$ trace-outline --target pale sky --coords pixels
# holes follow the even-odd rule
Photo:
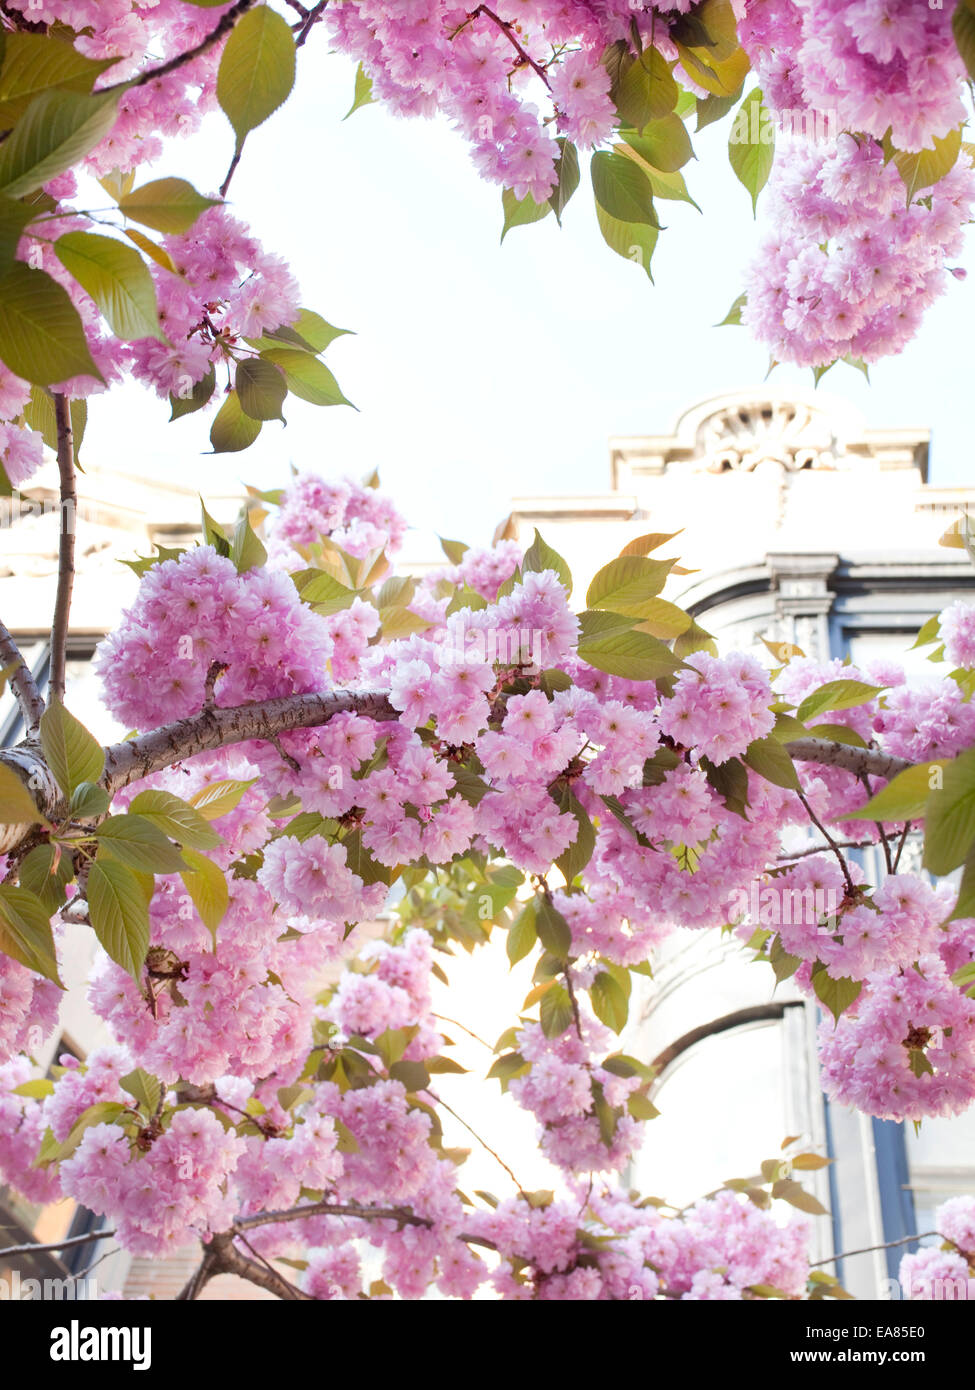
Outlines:
[[[694,138],[699,160],[683,171],[704,216],[685,204],[657,202],[664,224],[653,264],[656,285],[602,243],[586,173],[559,229],[554,219],[512,231],[500,247],[500,190],[477,177],[462,141],[442,122],[401,120],[372,105],[341,121],[352,100],[354,64],[327,51],[321,30],[300,51],[298,85],[287,105],[251,136],[230,191],[230,204],[268,248],[287,257],[302,286],[304,304],[358,335],[337,340],[325,356],[359,413],[344,407],[320,409],[288,397],[288,429],[271,422],[246,454],[207,458],[209,418],[196,415],[167,426],[168,406],[129,386],[114,405],[93,401],[88,447],[91,460],[176,478],[215,493],[243,482],[273,487],[286,479],[288,463],[360,476],[375,466],[413,525],[483,544],[515,495],[604,491],[609,488],[608,436],[668,432],[681,411],[702,398],[762,382],[769,354],[738,328],[715,328],[736,297],[758,233],[746,191],[735,180],[727,161],[727,121]],[[965,282],[953,281],[906,352],[873,368],[870,385],[844,364],[833,369],[821,388],[849,398],[873,428],[923,426],[933,429],[931,483],[962,484],[972,476],[972,395],[969,344],[975,274]],[[139,182],[171,172],[190,177],[203,192],[219,186],[232,152],[231,129],[216,112],[198,136],[180,143]],[[771,384],[811,388],[811,372],[778,368]]]

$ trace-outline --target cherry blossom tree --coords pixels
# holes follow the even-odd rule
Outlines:
[[[975,609],[957,603],[918,635],[942,670],[920,689],[889,663],[860,669],[769,642],[770,663],[729,652],[662,591],[676,564],[661,534],[632,540],[574,600],[568,565],[538,534],[527,551],[501,533],[490,550],[444,541],[445,566],[419,581],[394,570],[405,521],[377,485],[299,474],[286,490],[250,493],[231,532],[203,513],[203,544],[137,559],[138,597],[96,654],[107,709],[132,735],[103,748],[65,706],[65,653],[73,575],[75,468],[88,396],[128,373],[170,399],[173,417],[213,407],[214,450],[244,450],[291,394],[319,406],[345,401],[321,355],[340,331],[306,307],[284,262],[265,251],[222,204],[249,133],[281,105],[316,41],[360,60],[353,105],[380,99],[405,115],[443,113],[458,127],[483,175],[501,184],[506,228],[563,212],[579,180],[577,147],[591,148],[596,213],[608,244],[648,268],[657,228],[654,198],[686,198],[687,117],[702,125],[731,113],[731,162],[753,197],[774,177],[774,234],[736,311],[782,357],[820,367],[900,350],[940,285],[973,196],[961,96],[975,28],[970,6],[776,1],[658,5],[535,0],[466,9],[440,0],[215,5],[193,0],[11,0],[2,6],[0,189],[0,447],[7,490],[26,483],[49,446],[60,465],[63,530],[46,699],[2,625],[0,659],[27,726],[24,742],[0,755],[0,1176],[35,1203],[67,1196],[103,1215],[126,1251],[156,1258],[198,1239],[201,1261],[181,1298],[228,1271],[289,1299],[494,1294],[514,1299],[817,1299],[844,1295],[832,1273],[809,1264],[806,1221],[824,1210],[797,1176],[829,1161],[790,1141],[776,1157],[682,1210],[627,1188],[623,1176],[655,1116],[655,1080],[697,1029],[653,1059],[620,1051],[634,983],[675,928],[720,929],[821,1006],[822,1085],[838,1101],[898,1122],[959,1114],[975,1100]],[[508,1168],[503,1195],[463,1189],[463,1154],[443,1145],[441,1077],[462,1071],[430,991],[450,979],[451,958],[504,938],[510,963],[533,960],[533,990],[486,1053],[484,1070],[537,1122],[540,1149],[562,1177],[559,1190],[529,1191]],[[66,940],[85,931],[100,944],[88,996],[116,1044],[41,1076],[32,1058],[56,1024]],[[234,125],[237,150],[216,197],[138,170],[217,105]],[[968,1279],[975,1256],[975,1199],[955,1198],[938,1215],[942,1247],[905,1257],[904,1278],[920,1297]],[[886,875],[870,885],[849,849],[875,845]],[[923,830],[925,875],[901,869],[907,837]]]

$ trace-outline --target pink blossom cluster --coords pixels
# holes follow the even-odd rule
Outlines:
[[[947,657],[955,666],[968,668],[975,667],[975,606],[959,600],[944,610],[940,616],[940,637],[944,644]]]
[[[881,1118],[901,1120],[962,1113],[975,1098],[975,1002],[951,981],[940,955],[922,955],[914,969],[869,975],[855,1003],[834,1023],[830,1018],[821,1023],[819,1040],[823,1087],[832,1099]]]
[[[459,563],[438,568],[424,578],[425,587],[433,589],[443,581],[453,585],[469,588],[491,603],[496,599],[499,588],[517,572],[523,557],[522,548],[516,541],[502,540],[489,549],[472,547],[467,549]]]
[[[60,1190],[56,1168],[33,1166],[43,1138],[46,1125],[43,1109],[36,1099],[17,1094],[17,1090],[36,1079],[36,1071],[28,1057],[20,1055],[0,1064],[0,1180],[14,1188],[30,1202],[44,1204],[57,1200]]]
[[[389,498],[372,486],[364,486],[348,478],[332,482],[312,471],[303,471],[293,478],[272,515],[269,525],[272,563],[290,569],[302,568],[304,561],[298,551],[312,546],[326,538],[354,557],[362,558],[372,550],[383,550],[390,558],[400,549],[407,524]]]
[[[690,1299],[740,1298],[754,1286],[770,1285],[793,1297],[803,1294],[808,1273],[808,1223],[803,1217],[779,1226],[774,1217],[729,1190],[699,1202],[681,1217],[666,1215],[652,1205],[638,1207],[620,1190],[583,1187],[571,1197],[536,1206],[523,1199],[505,1200],[494,1211],[474,1213],[468,1220],[468,1229],[493,1241],[504,1260],[491,1276],[492,1285],[506,1298],[578,1301],[653,1299],[660,1295]],[[603,1243],[597,1238],[610,1233],[613,1238]]]
[[[348,868],[346,846],[340,843],[328,843],[322,836],[314,835],[302,840],[286,835],[272,840],[265,848],[258,880],[276,902],[280,910],[289,918],[301,917],[312,923],[324,921],[340,924],[370,917],[380,910],[386,894],[385,884],[377,883],[366,889],[361,878]]]
[[[217,704],[225,705],[324,688],[331,643],[321,618],[302,602],[287,574],[260,567],[239,574],[231,561],[206,544],[149,569],[133,606],[96,651],[95,668],[103,680],[106,703],[122,724],[144,729],[200,711],[205,698],[207,673],[214,662],[228,667],[215,684]]]
[[[611,1110],[625,1105],[629,1095],[641,1084],[638,1077],[623,1077],[607,1070],[595,1060],[597,1054],[607,1052],[611,1039],[610,1031],[591,1018],[584,1018],[579,1029],[571,1028],[554,1038],[547,1038],[540,1025],[528,1024],[518,1032],[517,1047],[524,1059],[531,1064],[529,1072],[510,1081],[509,1092],[520,1105],[533,1113],[540,1124],[540,1148],[553,1163],[569,1172],[620,1170],[629,1160],[642,1140],[642,1127],[626,1113],[617,1118],[610,1143],[604,1141],[596,1105],[601,1099]]]
[[[680,747],[694,748],[697,754],[719,764],[744,752],[750,743],[769,734],[774,725],[774,716],[768,708],[771,698],[768,674],[754,658],[736,653],[723,659],[696,652],[689,664],[691,669],[680,671],[672,697],[661,703],[658,719],[661,730]]]
[[[767,104],[777,111],[808,110],[831,113],[839,129],[863,132],[881,141],[889,129],[895,147],[911,151],[933,146],[933,137],[944,137],[966,117],[960,90],[967,74],[951,33],[953,6],[920,5],[907,0],[751,0],[739,22],[739,37],[752,61]]]
[[[903,1256],[899,1269],[899,1281],[906,1297],[912,1300],[933,1301],[975,1299],[975,1279],[972,1275],[968,1260],[956,1251],[941,1249],[934,1247],[923,1247],[915,1253]]]
[[[880,145],[843,135],[834,143],[792,141],[778,153],[767,192],[768,231],[745,277],[746,300],[740,319],[770,350],[774,359],[802,366],[823,366],[845,357],[871,363],[902,350],[917,332],[924,313],[945,288],[947,266],[962,250],[964,225],[971,219],[975,174],[965,154],[945,177],[908,200],[903,180],[894,162],[886,163]],[[928,13],[924,7],[911,6],[919,15]]]
[[[260,339],[263,333],[291,323],[299,316],[300,298],[297,283],[282,258],[267,253],[239,219],[232,217],[223,205],[205,210],[188,233],[163,237],[163,245],[174,267],[174,271],[153,261],[150,267],[156,290],[160,326],[168,341],[145,337],[131,345],[126,364],[134,376],[163,396],[187,397],[193,384],[227,361],[229,348],[249,354],[239,339]]]
[[[34,1052],[54,1029],[57,1019],[61,996],[61,992],[56,985],[5,954],[0,954],[0,1063],[20,1051]]]
[[[119,1126],[97,1123],[86,1130],[74,1154],[61,1162],[59,1175],[63,1193],[114,1222],[118,1241],[135,1255],[158,1256],[180,1249],[193,1237],[229,1227],[238,1206],[229,1181],[244,1150],[244,1141],[221,1124],[216,1115],[203,1108],[176,1109],[162,1135],[143,1153],[133,1147]]]
[[[851,899],[844,878],[836,860],[823,854],[801,860],[762,888],[759,923],[777,932],[786,951],[812,963],[820,960],[834,979],[846,978],[861,981],[879,973],[896,973],[911,966],[915,961],[938,950],[944,938],[942,924],[948,911],[943,897],[916,875],[901,873],[889,874],[869,896],[864,890]]]
[[[336,1023],[341,1033],[374,1039],[386,1032],[407,1029],[414,1030],[403,1055],[408,1060],[419,1060],[436,1055],[444,1043],[442,1037],[432,1025],[430,986],[432,959],[431,939],[426,931],[414,929],[407,932],[398,946],[382,941],[370,943],[359,952],[359,961],[375,964],[370,973],[344,972],[327,1010],[328,1017]]]

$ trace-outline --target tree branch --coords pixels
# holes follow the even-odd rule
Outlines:
[[[102,785],[112,793],[132,782],[203,751],[209,751],[256,739],[272,742],[283,732],[324,725],[338,713],[351,711],[379,721],[390,721],[399,717],[384,692],[357,692],[341,690],[325,693],[288,696],[263,702],[227,708],[204,709],[198,714],[162,727],[141,737],[113,745],[106,749],[106,762]]]
[[[26,724],[28,737],[33,736],[37,733],[45,706],[31,671],[27,665],[16,642],[4,624],[0,621],[0,663],[4,668],[16,664],[16,668],[8,678]]]
[[[905,1244],[913,1243],[930,1236],[939,1235],[937,1231],[929,1231],[900,1238],[886,1243],[838,1253],[815,1262],[811,1262],[810,1269],[821,1265],[836,1262],[857,1255],[896,1247]]]
[[[160,66],[146,71],[135,78],[117,83],[100,91],[120,91],[139,87],[166,76],[177,69],[201,56],[230,33],[244,13],[255,4],[257,0],[240,0],[221,17],[217,25],[195,47],[177,55]]]
[[[282,1211],[262,1212],[235,1220],[233,1229],[235,1233],[264,1225],[293,1221],[318,1216],[341,1216],[369,1220],[394,1220],[400,1225],[412,1225],[428,1227],[431,1223],[428,1219],[417,1216],[408,1209],[401,1207],[372,1207],[353,1204],[339,1204],[323,1201],[303,1205]]]
[[[66,651],[75,568],[74,558],[77,502],[75,485],[74,446],[69,406],[64,394],[56,393],[53,398],[57,428],[57,457],[60,479],[60,529],[57,589],[51,634],[49,696],[51,700],[64,700]]]
[[[803,1001],[794,1000],[747,1007],[721,1016],[682,1035],[662,1051],[651,1064],[658,1080],[661,1073],[681,1055],[702,1040],[739,1027],[758,1022],[780,1021],[788,1008],[803,1007]]]
[[[908,760],[895,757],[874,749],[861,749],[848,744],[817,738],[792,740],[785,745],[787,751],[794,760],[807,761],[840,768],[858,777],[867,774],[889,779],[913,765]]]

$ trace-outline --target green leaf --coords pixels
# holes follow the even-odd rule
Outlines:
[[[509,961],[512,966],[532,952],[537,940],[536,922],[537,900],[533,899],[526,904],[518,917],[508,930],[506,950]]]
[[[537,901],[535,924],[538,939],[546,950],[559,961],[567,960],[571,951],[572,939],[571,930],[567,921],[555,907],[550,897],[542,895]]]
[[[138,985],[149,944],[149,920],[147,899],[134,872],[123,864],[110,860],[96,859],[89,872],[87,890],[89,913],[96,937],[111,959],[132,975]]]
[[[57,424],[52,393],[47,388],[34,385],[31,391],[31,397],[24,411],[25,422],[32,428],[40,432],[46,445],[54,452],[57,448]],[[83,399],[74,399],[69,402],[69,408],[76,461],[79,455],[87,422],[87,402]]]
[[[845,977],[837,979],[832,978],[821,964],[817,963],[813,968],[811,978],[815,995],[829,1010],[837,1022],[845,1010],[858,998],[862,988],[862,983]]]
[[[650,47],[623,68],[611,92],[617,110],[624,123],[641,131],[649,121],[662,118],[673,111],[678,99],[679,90],[668,63],[657,49]]]
[[[563,137],[556,137],[561,152],[554,162],[557,179],[556,186],[549,199],[549,203],[555,213],[557,220],[561,224],[561,217],[565,207],[579,185],[580,173],[578,155],[575,145]]]
[[[593,1009],[597,1017],[617,1034],[621,1033],[627,1022],[628,1016],[628,1000],[618,981],[608,971],[601,971],[596,976],[589,991]]]
[[[219,204],[220,200],[201,196],[185,179],[168,177],[152,181],[133,191],[119,200],[118,207],[126,217],[163,233],[182,234],[190,230],[201,214],[208,209]]]
[[[71,856],[65,853],[57,854],[55,846],[50,843],[43,843],[30,851],[21,864],[19,878],[21,887],[33,893],[42,904],[45,911],[51,916],[63,906],[66,900],[65,885],[75,877]]]
[[[810,736],[843,743],[854,747],[867,748],[868,744],[857,732],[843,725],[824,723],[811,726],[804,733],[797,733],[795,737]],[[801,730],[803,726],[796,720],[795,722]]]
[[[726,316],[717,326],[741,326],[742,322],[742,311],[747,302],[747,295],[743,293],[736,298]]]
[[[313,353],[323,352],[337,337],[349,335],[351,331],[333,326],[320,315],[302,307],[295,322],[270,330],[266,329],[262,338],[246,340],[262,351],[268,347],[291,346]]]
[[[31,99],[40,93],[52,89],[82,93],[89,93],[100,74],[119,60],[115,57],[92,59],[85,56],[70,43],[60,38],[27,32],[7,31],[4,36],[3,61],[0,71],[0,128],[9,129],[25,112]]]
[[[813,692],[802,701],[795,715],[803,724],[829,710],[842,710],[859,706],[868,702],[880,694],[886,687],[873,685],[854,680],[838,680],[829,682]]]
[[[222,843],[222,837],[213,830],[198,810],[182,799],[164,790],[151,789],[139,792],[129,805],[129,811],[155,824],[162,833],[183,845],[199,850],[211,849]]]
[[[677,173],[693,156],[693,148],[685,125],[676,113],[672,112],[663,118],[648,122],[640,134],[625,132],[623,138],[628,146],[635,150],[648,165],[665,174]]]
[[[909,203],[918,190],[938,183],[955,165],[961,148],[961,129],[952,129],[944,138],[932,137],[934,150],[924,149],[917,152],[894,151],[893,159],[907,190],[907,198]]]
[[[632,680],[650,681],[665,677],[680,668],[681,662],[662,641],[645,633],[617,628],[601,634],[593,634],[580,638],[577,651],[579,658],[597,669]]]
[[[25,784],[9,766],[0,761],[0,824],[48,824],[38,809]]]
[[[645,225],[660,229],[653,205],[652,189],[643,171],[631,160],[620,154],[600,151],[592,156],[590,172],[597,205],[618,221]]]
[[[245,414],[256,420],[284,420],[282,406],[287,393],[287,384],[282,370],[263,358],[247,358],[238,362],[235,383],[240,405]]]
[[[573,814],[577,823],[577,837],[555,861],[567,884],[571,884],[577,875],[588,865],[595,847],[595,833],[589,814],[567,786],[563,791],[560,803],[561,814]]]
[[[774,735],[751,742],[743,755],[743,761],[762,777],[778,786],[793,790],[800,790],[800,782],[792,759],[781,742]]]
[[[937,779],[932,783],[932,770],[946,767],[946,762],[936,761],[910,767],[899,773],[861,808],[853,812],[844,812],[844,817],[850,819],[860,819],[878,822],[902,822],[923,818],[928,800],[937,783]]]
[[[641,267],[652,282],[651,263],[658,236],[658,229],[642,223],[624,221],[613,217],[597,204],[596,209],[598,225],[606,244],[621,257]]]
[[[552,210],[551,203],[547,200],[539,205],[529,193],[519,200],[511,189],[505,188],[502,191],[502,205],[504,216],[501,243],[512,228],[537,222],[545,218]]]
[[[254,418],[243,411],[237,390],[231,390],[226,396],[212,423],[209,436],[214,453],[239,452],[249,447],[259,435],[262,427],[261,421]]]
[[[446,539],[443,537],[438,537],[442,550],[449,561],[454,565],[462,563],[464,556],[470,548],[467,544],[459,541]]]
[[[605,609],[613,612],[644,619],[652,617],[656,597],[667,582],[674,561],[656,560],[625,554],[600,569],[594,577],[587,592],[587,607],[591,609]]]
[[[706,97],[696,99],[697,124],[696,131],[700,132],[709,125],[723,118],[733,108],[739,95],[721,96],[709,93]]]
[[[530,1065],[518,1051],[512,1051],[498,1057],[492,1065],[487,1074],[488,1079],[498,1079],[501,1084],[502,1091],[506,1091],[510,1081],[516,1077],[527,1073]]]
[[[975,77],[975,6],[971,0],[959,0],[952,16],[952,28],[956,46],[970,77]]]
[[[332,373],[318,358],[299,349],[272,348],[262,351],[262,358],[273,363],[284,371],[288,388],[296,396],[314,405],[327,406],[340,404],[351,405],[340,389]]]
[[[8,137],[0,146],[0,192],[11,198],[18,198],[34,191],[64,171],[79,163],[109,132],[115,123],[118,91],[88,95],[68,91],[48,90],[34,97]]]
[[[799,1170],[818,1170],[831,1165],[832,1159],[813,1153],[800,1153],[791,1159],[792,1168]]]
[[[572,1025],[574,1018],[570,997],[565,987],[556,981],[552,983],[542,996],[540,1002],[540,1021],[544,1035],[548,1038],[558,1037]]]
[[[657,1108],[643,1092],[638,1091],[631,1094],[627,1100],[627,1109],[632,1118],[645,1122],[657,1118],[660,1112]]]
[[[311,605],[317,612],[326,616],[350,607],[358,595],[358,591],[348,588],[326,571],[310,570],[292,576],[296,582],[302,601]]]
[[[201,525],[205,543],[214,547],[221,556],[228,559],[230,555],[230,543],[223,528],[208,512],[201,498]]]
[[[83,819],[92,819],[102,816],[108,811],[110,800],[108,793],[101,786],[83,780],[72,792],[69,807],[72,817]]]
[[[955,906],[947,921],[963,919],[975,916],[975,845],[966,854],[961,881]],[[975,981],[975,964],[966,968],[971,970],[971,978]],[[23,870],[20,878],[23,883]]]
[[[0,194],[0,275],[5,275],[14,262],[17,248],[25,228],[36,216],[35,210],[20,202]]]
[[[737,177],[752,196],[753,213],[757,213],[758,196],[768,180],[774,160],[774,125],[767,110],[763,105],[761,89],[755,88],[744,100],[733,123],[729,137],[729,159]]]
[[[101,850],[113,859],[134,869],[152,874],[159,873],[167,874],[179,872],[185,868],[185,863],[180,853],[161,830],[149,819],[138,814],[126,813],[108,817],[94,833]]]
[[[56,953],[49,912],[39,897],[27,888],[2,884],[0,888],[0,951],[63,988],[58,972]]]
[[[82,232],[69,232],[59,238],[54,245],[55,252],[62,264],[96,303],[116,337],[124,341],[155,338],[165,342],[165,336],[159,327],[155,288],[149,271],[138,252],[109,237]]]
[[[201,919],[215,938],[217,929],[229,906],[229,889],[225,874],[213,861],[192,849],[184,849],[183,855],[190,868],[181,870],[181,878]]]
[[[240,519],[235,528],[231,541],[231,559],[240,574],[255,568],[262,568],[267,560],[267,551],[252,527],[249,513],[245,513]]]
[[[215,367],[211,364],[205,376],[198,381],[191,383],[186,394],[170,394],[171,411],[170,422],[204,408],[212,399],[216,384]]]
[[[572,579],[570,570],[565,560],[544,541],[536,528],[532,545],[526,550],[521,565],[521,574],[554,571],[558,576],[560,582],[570,596],[572,589]]]
[[[163,1094],[161,1082],[155,1076],[141,1068],[137,1068],[119,1079],[120,1088],[135,1099],[144,1110],[148,1117],[152,1117],[157,1111]]]
[[[784,1200],[798,1209],[813,1215],[823,1215],[828,1214],[827,1210],[820,1201],[797,1182],[791,1179],[784,1178],[778,1180],[772,1185],[771,1194],[773,1198]]]
[[[373,103],[374,99],[372,95],[372,79],[364,70],[363,65],[359,63],[355,78],[354,96],[353,103],[343,119],[347,119],[357,110],[364,106]]]
[[[97,784],[106,766],[104,749],[82,724],[56,699],[51,699],[41,719],[40,736],[45,759],[65,795],[70,796],[78,785],[85,782]]]
[[[36,1078],[13,1088],[11,1094],[22,1096],[33,1099],[45,1099],[55,1091],[54,1082],[48,1078]]]
[[[43,271],[32,269],[22,262],[15,262],[0,279],[0,359],[17,375],[39,385],[62,383],[76,376],[90,376],[100,382],[104,381],[91,356],[79,316],[66,291]]]
[[[216,89],[218,102],[230,121],[237,137],[237,150],[241,148],[248,133],[261,124],[284,103],[293,88],[295,76],[295,46],[290,27],[283,17],[266,5],[261,5],[244,14],[231,32],[220,60]]]
[[[206,820],[213,821],[235,809],[244,794],[258,779],[254,778],[249,780],[223,779],[208,785],[192,795],[189,799],[189,803],[198,810]]]
[[[947,874],[964,862],[975,838],[975,749],[969,749],[944,765],[942,787],[932,791],[925,807],[924,866],[936,875]]]

